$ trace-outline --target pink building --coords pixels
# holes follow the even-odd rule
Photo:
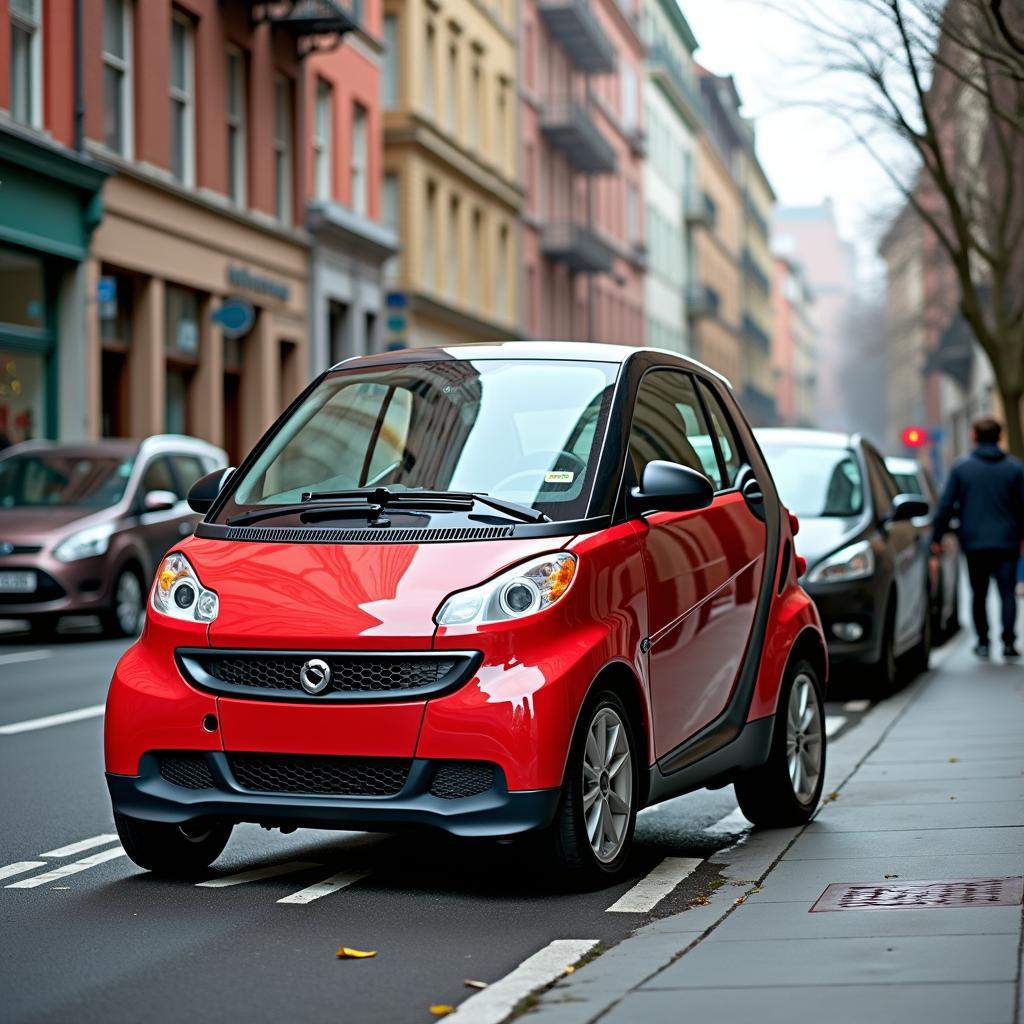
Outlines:
[[[521,318],[527,335],[639,345],[644,343],[644,279],[646,263],[643,217],[644,143],[642,90],[644,46],[639,35],[639,0],[525,0],[521,9],[521,115],[522,163],[526,197],[523,214],[523,306]]]

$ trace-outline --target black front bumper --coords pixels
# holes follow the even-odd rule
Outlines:
[[[141,759],[139,776],[106,775],[114,812],[138,819],[179,824],[201,817],[219,817],[235,822],[249,822],[272,826],[395,831],[413,828],[431,828],[466,837],[505,837],[543,828],[553,820],[561,792],[557,789],[509,792],[500,772],[496,772],[493,786],[485,792],[450,800],[430,793],[435,770],[433,761],[413,758],[404,785],[395,795],[380,797],[256,792],[240,787],[233,776],[225,753],[209,752],[204,754],[214,784],[211,788],[187,789],[162,777],[157,754],[147,754]]]
[[[888,591],[887,583],[876,574],[872,577],[847,583],[804,584],[805,589],[814,602],[818,610],[826,640],[830,662],[834,664],[872,664],[880,658],[884,626],[885,601]],[[837,622],[856,622],[862,626],[864,633],[860,640],[854,641],[843,640],[836,636],[832,627]]]

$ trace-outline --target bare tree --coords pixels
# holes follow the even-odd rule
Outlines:
[[[869,151],[925,224],[946,257],[961,312],[990,362],[1004,406],[1008,444],[1014,453],[1024,458],[1021,404],[1024,393],[1024,9],[1018,0],[854,0],[840,5],[799,0],[772,4],[798,20],[814,42],[808,61],[816,70],[815,95],[808,101],[842,118],[856,139]],[[826,86],[823,78],[852,78],[853,84]]]

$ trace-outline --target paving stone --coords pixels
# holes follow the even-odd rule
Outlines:
[[[879,832],[837,832],[826,826],[815,825],[814,831],[806,830],[786,854],[786,861],[872,857],[914,856],[939,853],[948,855],[1019,854],[1024,865],[1024,827],[931,829]]]
[[[935,828],[939,829],[965,827],[998,827],[1010,825],[1024,825],[1024,800],[978,803],[966,803],[958,801],[949,801],[944,804],[907,804],[900,807],[873,807],[855,806],[844,810],[838,807],[840,800],[824,808],[817,820],[828,824],[830,831],[880,831]]]
[[[1010,760],[1024,767],[1024,752],[1019,741],[990,742],[982,738],[965,740],[962,735],[959,739],[955,737],[931,739],[885,740],[879,749],[869,755],[867,764],[919,762],[948,762],[952,756],[963,760]]]
[[[897,778],[873,781],[861,781],[856,778],[843,787],[838,799],[844,807],[859,804],[869,804],[880,807],[891,804],[946,802],[952,798],[979,802],[998,800],[1024,800],[1024,774],[1019,777],[999,779],[970,779],[908,780]]]
[[[703,988],[678,991],[639,991],[630,994],[601,1019],[601,1024],[679,1024],[683,1021],[752,1022],[759,1024],[790,1024],[804,1015],[833,1024],[903,1024],[926,1021],[930,1024],[1009,1024],[1013,1021],[1014,987],[1004,984],[987,984],[808,986],[786,991],[773,987],[749,988]],[[542,1016],[541,1020],[556,1024],[557,1017]]]
[[[703,942],[641,986],[642,990],[681,988],[783,986],[850,984],[904,984],[950,982],[1013,982],[1019,965],[1017,945],[1003,934],[976,935],[840,938],[804,938],[785,940],[736,940],[729,943],[725,954],[722,943]]]
[[[907,781],[949,779],[1024,778],[1024,767],[1016,759],[952,761],[948,760],[937,762],[886,764],[865,763],[858,769],[855,777],[857,781],[878,781],[897,778]]]

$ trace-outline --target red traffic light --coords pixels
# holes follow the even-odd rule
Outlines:
[[[926,428],[918,426],[908,426],[902,431],[901,436],[902,443],[909,448],[916,448],[921,447],[927,443],[929,439],[929,433]]]

